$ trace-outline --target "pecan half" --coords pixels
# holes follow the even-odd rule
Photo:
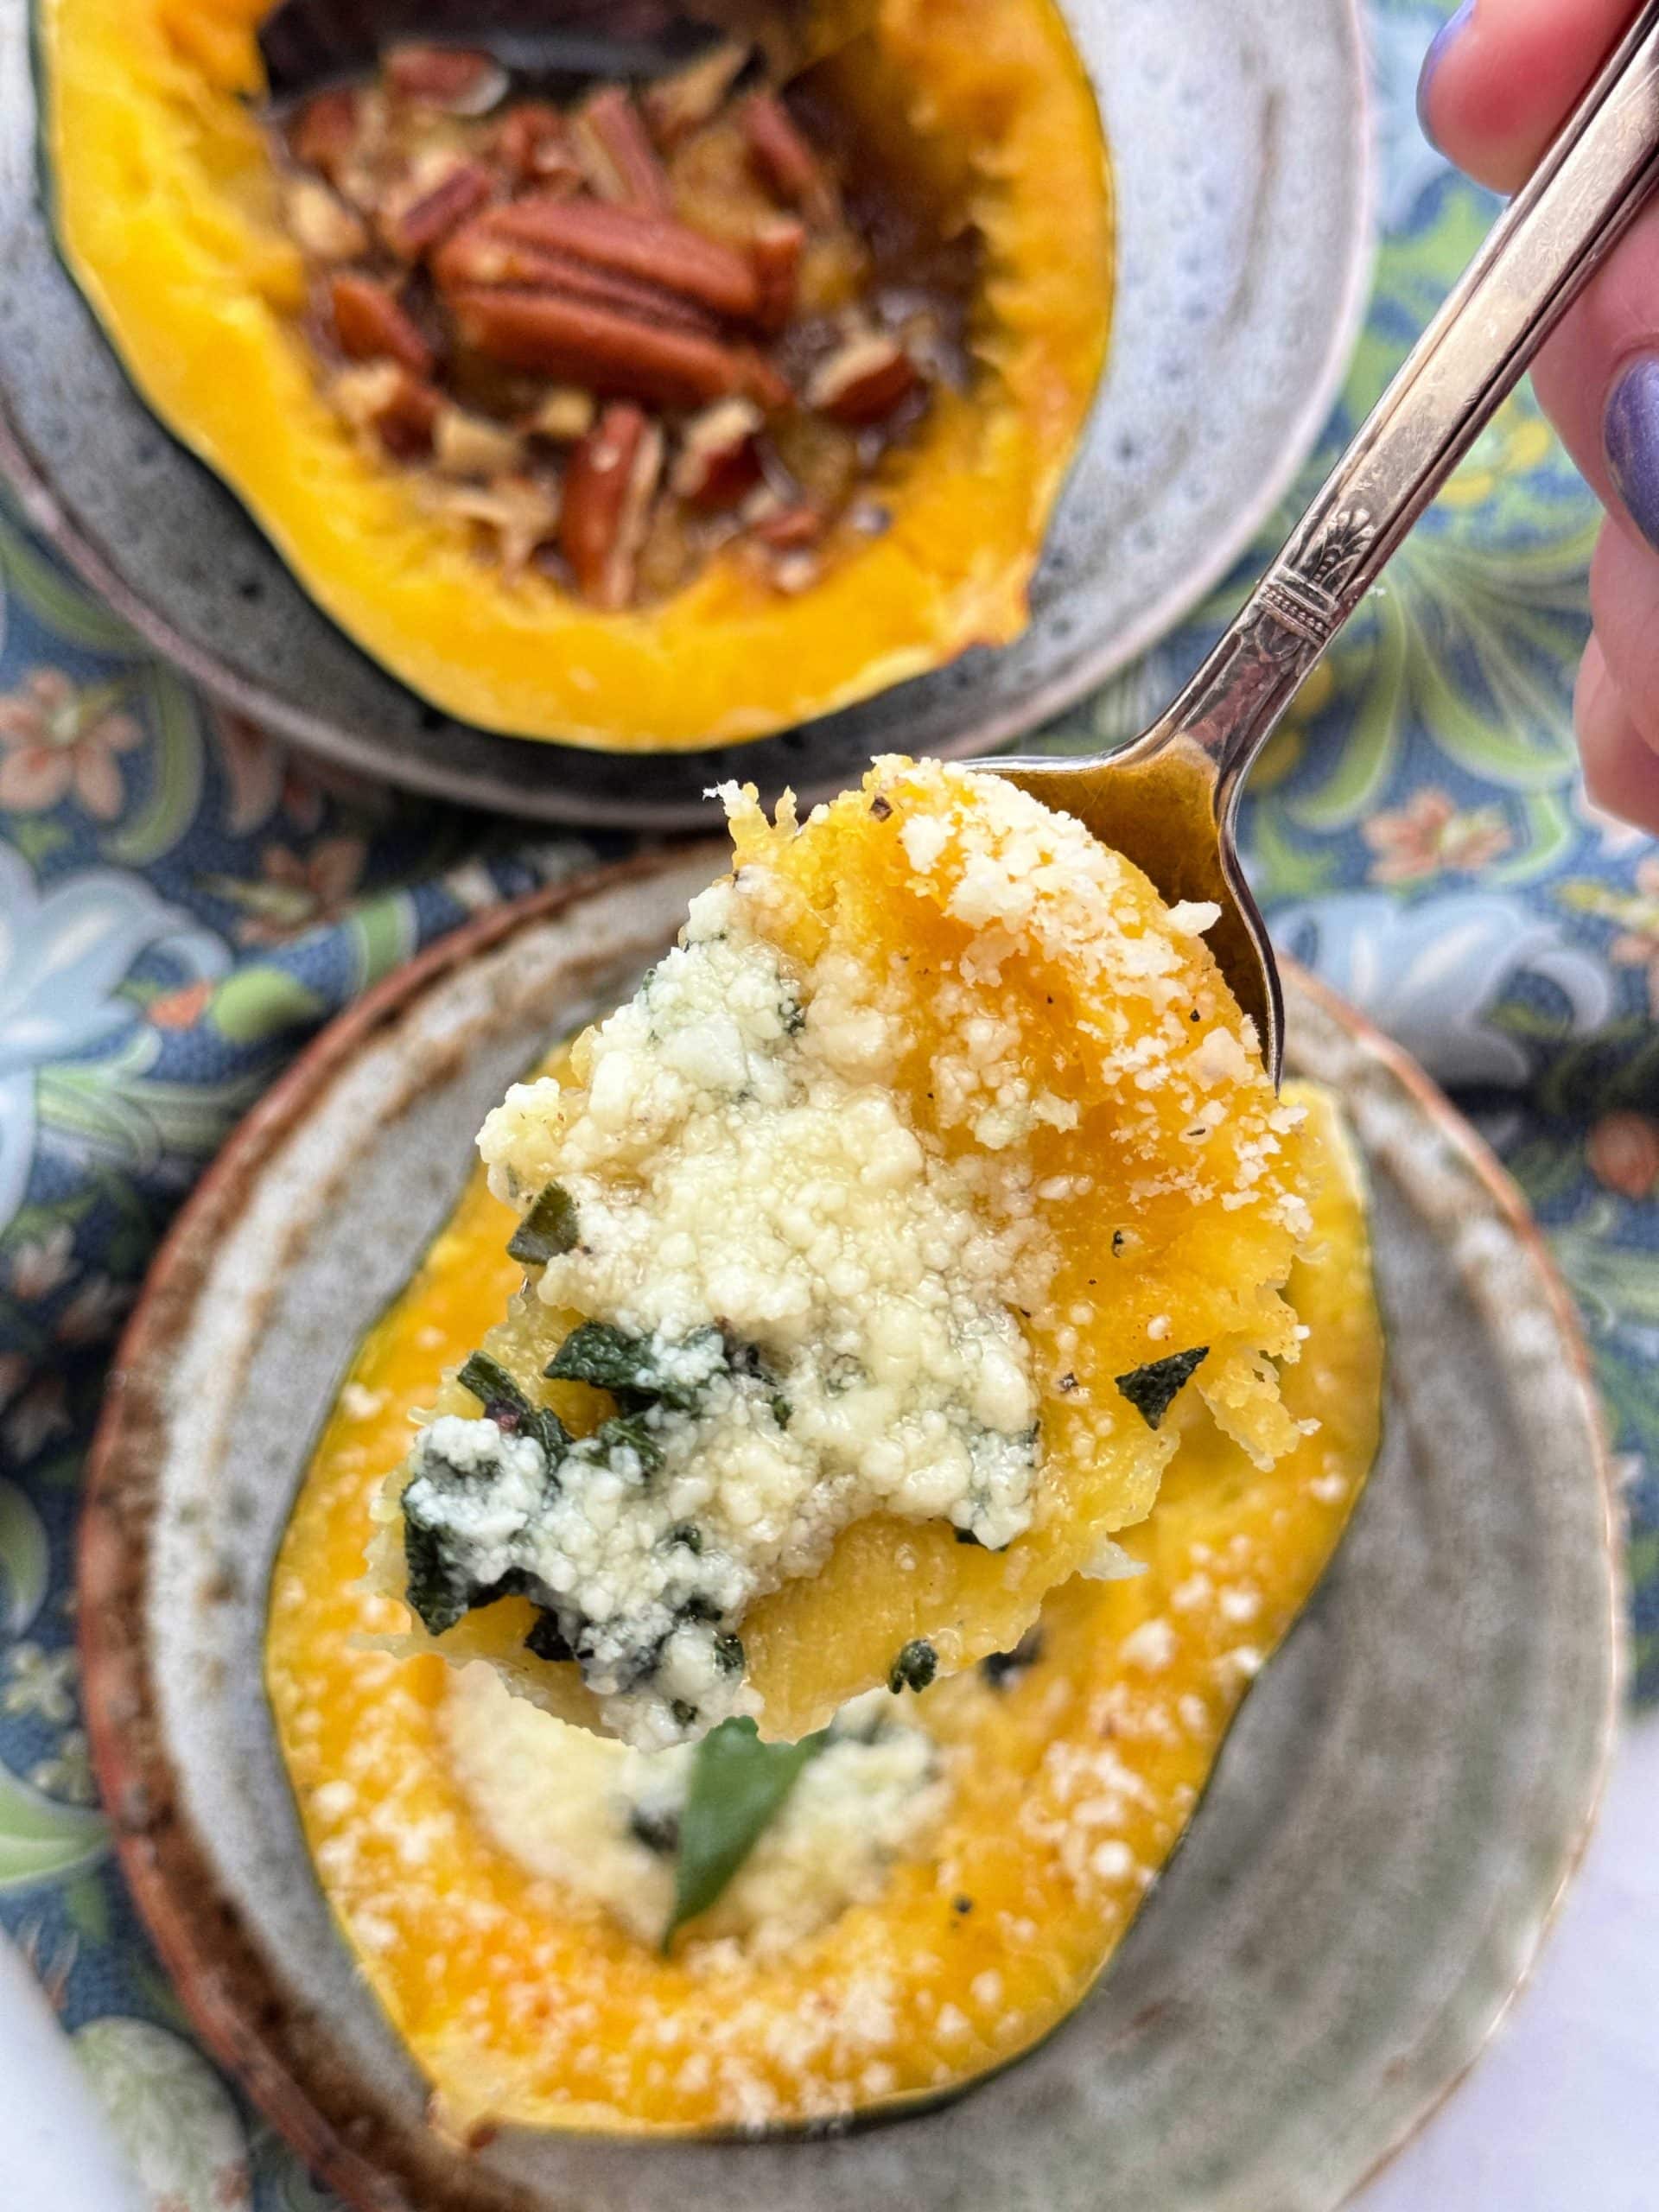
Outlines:
[[[559,543],[584,596],[600,607],[612,611],[625,606],[632,593],[636,563],[662,470],[664,447],[661,430],[637,407],[623,403],[607,407],[594,429],[573,451],[565,475]]]
[[[383,71],[388,86],[400,97],[459,116],[480,116],[496,105],[508,87],[508,75],[491,54],[479,50],[416,42],[394,44],[384,56]]]
[[[290,150],[297,162],[335,181],[355,149],[359,125],[359,97],[354,87],[332,87],[311,96],[291,120],[287,135]]]
[[[494,156],[519,185],[537,185],[545,191],[575,192],[582,183],[582,171],[572,148],[564,118],[557,108],[546,102],[524,100],[509,110],[496,128],[492,146]]]
[[[736,40],[721,42],[681,69],[652,81],[641,93],[640,103],[646,122],[660,147],[669,151],[713,118],[750,58],[753,48]]]
[[[712,511],[735,505],[748,494],[760,477],[760,464],[754,441],[762,419],[759,410],[750,399],[738,397],[716,404],[687,424],[670,480],[673,493],[696,507]]]
[[[873,423],[888,416],[920,382],[917,367],[898,341],[879,334],[854,337],[820,365],[808,385],[805,404],[838,422],[856,427]]]
[[[750,245],[750,257],[757,276],[760,296],[753,319],[763,331],[777,334],[787,325],[797,303],[801,264],[806,235],[803,225],[794,218],[779,217],[766,222],[756,232]]]
[[[742,108],[742,123],[751,162],[762,179],[779,197],[800,208],[812,222],[822,225],[835,219],[837,199],[827,173],[779,98],[769,90],[754,92]]]
[[[576,156],[594,191],[603,200],[662,215],[670,213],[673,200],[668,178],[630,94],[620,86],[607,86],[595,92],[571,117],[570,130]]]
[[[556,291],[628,315],[712,336],[719,328],[713,317],[688,300],[658,287],[594,265],[569,252],[535,247],[500,236],[487,226],[474,224],[447,242],[434,257],[433,268],[441,290],[447,295],[466,285],[503,285]]]
[[[605,394],[632,397],[668,408],[694,408],[752,386],[753,365],[740,353],[706,336],[636,318],[565,295],[505,288],[462,288],[451,295],[451,305],[464,341],[491,359]]]
[[[421,164],[405,187],[390,199],[381,212],[378,226],[385,243],[398,257],[410,263],[420,259],[490,200],[495,186],[490,171],[480,163],[444,156],[434,168]]]
[[[342,273],[331,279],[329,296],[335,330],[341,349],[348,358],[359,360],[386,359],[397,361],[419,377],[430,375],[435,358],[425,339],[386,285],[356,273]]]
[[[490,210],[476,226],[488,235],[570,253],[596,267],[640,279],[693,300],[717,314],[740,321],[753,318],[760,299],[760,280],[751,262],[741,253],[667,217],[612,205],[535,194]]]

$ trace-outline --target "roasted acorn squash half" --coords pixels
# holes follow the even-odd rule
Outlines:
[[[688,1922],[669,1951],[601,1900],[525,1863],[536,1802],[504,1829],[494,1791],[481,1814],[465,1743],[469,1682],[431,1654],[408,1662],[366,1648],[398,1610],[365,1588],[360,1569],[376,1491],[442,1368],[461,1358],[518,1281],[503,1246],[513,1219],[478,1175],[416,1279],[362,1347],[300,1496],[273,1580],[267,1675],[285,1757],[324,1891],[372,1987],[433,2087],[435,2123],[460,2138],[492,2123],[622,2134],[716,2134],[904,2115],[963,2089],[1030,2050],[1073,2010],[1103,1967],[1183,1832],[1243,1697],[1317,1584],[1369,1471],[1377,1439],[1382,1353],[1357,1167],[1330,1098],[1291,1086],[1311,1112],[1313,1230],[1289,1287],[1308,1337],[1282,1387],[1298,1440],[1266,1471],[1223,1436],[1195,1392],[1172,1411],[1179,1445],[1151,1516],[1122,1538],[1135,1573],[1107,1584],[1077,1578],[1049,1597],[1037,1635],[1019,1649],[898,1702],[931,1739],[942,1801],[872,1885],[802,1939],[780,1948],[734,1938],[715,1916]],[[560,1724],[509,1700],[532,1731]],[[586,1751],[638,1757],[582,1735]]]
[[[539,569],[505,575],[480,560],[466,520],[423,509],[407,480],[358,442],[324,396],[302,326],[307,288],[300,256],[278,221],[278,187],[261,122],[262,68],[255,37],[267,0],[38,0],[44,167],[63,256],[144,398],[168,429],[235,491],[313,598],[358,645],[416,691],[459,719],[505,733],[619,751],[689,748],[756,737],[847,704],[1023,627],[1028,582],[1103,361],[1109,314],[1112,230],[1109,183],[1096,105],[1054,0],[874,0],[834,64],[842,90],[955,227],[973,226],[982,240],[982,273],[968,334],[972,375],[963,391],[939,390],[915,437],[874,486],[891,522],[879,537],[839,534],[814,586],[790,597],[721,554],[673,594],[627,613],[599,613]],[[822,0],[832,27],[847,10]]]

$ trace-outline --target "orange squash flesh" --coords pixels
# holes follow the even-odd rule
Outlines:
[[[925,1855],[897,1864],[885,1889],[777,1963],[716,1961],[692,1923],[671,1960],[646,1948],[596,1906],[525,1872],[477,1826],[448,1767],[441,1720],[448,1670],[434,1654],[402,1663],[360,1641],[392,1625],[400,1608],[365,1590],[359,1573],[373,1497],[441,1370],[464,1356],[517,1278],[502,1249],[512,1218],[477,1178],[409,1289],[365,1341],[298,1500],[272,1583],[267,1678],[285,1756],[324,1891],[372,1987],[433,2087],[435,2122],[461,2137],[486,2122],[634,2134],[702,2133],[900,2111],[959,2088],[1033,2046],[1075,2006],[1109,1958],[1185,1825],[1245,1689],[1312,1592],[1363,1482],[1376,1442],[1382,1352],[1357,1166],[1330,1101],[1303,1093],[1312,1109],[1313,1235],[1291,1283],[1308,1339],[1283,1385],[1288,1411],[1319,1426],[1264,1471],[1223,1437],[1194,1393],[1178,1402],[1179,1448],[1150,1518],[1121,1540],[1146,1573],[1110,1585],[1073,1580],[1047,1600],[1040,1658],[998,1692],[976,1670],[937,1684],[913,1707],[941,1744],[954,1795]]]
[[[664,604],[616,616],[595,613],[539,571],[505,579],[475,553],[466,523],[423,510],[408,480],[362,450],[322,395],[302,327],[304,271],[278,219],[277,188],[257,113],[264,79],[254,35],[271,0],[38,0],[45,157],[65,258],[149,406],[239,496],[318,605],[391,673],[459,719],[516,734],[614,750],[675,750],[752,738],[842,706],[1025,626],[1027,583],[1104,358],[1111,292],[1112,202],[1096,104],[1054,0],[876,0],[855,11],[821,0],[827,38],[856,29],[857,82],[881,89],[880,143],[912,153],[921,188],[948,189],[950,218],[976,226],[986,245],[969,388],[940,391],[920,434],[874,487],[893,524],[877,538],[840,532],[819,584],[796,598],[779,594],[741,562],[721,557]]]
[[[738,1623],[762,1735],[792,1741],[824,1725],[845,1700],[884,1681],[902,1646],[925,1637],[945,1674],[1018,1642],[1049,1590],[1091,1561],[1106,1539],[1145,1517],[1178,1432],[1170,1421],[1154,1433],[1117,1388],[1116,1378],[1170,1353],[1209,1347],[1191,1385],[1237,1441],[1264,1459],[1295,1440],[1272,1362],[1298,1356],[1297,1317],[1281,1294],[1296,1245],[1301,1176],[1300,1116],[1276,1097],[1257,1058],[1240,1045],[1243,1019],[1201,936],[1178,925],[1144,875],[1071,824],[983,773],[891,759],[798,830],[786,807],[773,824],[750,798],[732,797],[736,880],[747,909],[809,995],[820,964],[852,963],[904,1039],[896,1065],[882,1070],[925,1147],[984,1168],[992,1207],[1012,1191],[1057,1261],[1042,1294],[1020,1307],[1043,1438],[1031,1526],[1001,1552],[963,1546],[949,1523],[871,1513],[842,1529],[822,1567],[759,1597]],[[468,1615],[438,1642],[455,1662],[485,1657],[523,1694],[582,1726],[601,1725],[575,1668],[527,1655],[528,1603],[516,1599]],[[543,1307],[532,1293],[515,1300],[483,1344],[533,1396],[550,1357],[580,1315]],[[606,1400],[568,1383],[542,1392],[574,1427],[593,1427]],[[560,1163],[554,1124],[536,1123],[524,1204]],[[561,1090],[579,1097],[594,1058],[591,1031],[572,1046]],[[377,1558],[387,1588],[401,1587],[401,1533],[390,1507],[391,1537]],[[476,1414],[472,1395],[448,1379],[435,1399],[440,1413]]]

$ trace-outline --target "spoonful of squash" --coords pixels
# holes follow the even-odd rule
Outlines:
[[[1241,1007],[1255,1020],[1267,1064],[1276,1081],[1282,1058],[1282,1005],[1273,949],[1240,867],[1235,830],[1243,779],[1300,686],[1643,203],[1659,168],[1659,5],[1646,6],[1380,400],[1261,582],[1180,696],[1141,737],[1107,758],[1002,760],[985,763],[1048,805],[1066,811],[1143,869],[1167,899],[1213,902],[1221,912],[1207,938]]]

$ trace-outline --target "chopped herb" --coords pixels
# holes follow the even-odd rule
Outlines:
[[[1040,1627],[1030,1629],[1012,1650],[989,1655],[980,1662],[980,1673],[988,1687],[998,1691],[1005,1689],[1010,1681],[1039,1660],[1043,1653],[1044,1641]]]
[[[557,1615],[543,1608],[524,1637],[524,1647],[537,1657],[549,1662],[568,1662],[575,1659],[576,1654],[560,1627]]]
[[[1079,1383],[1074,1372],[1069,1371],[1059,1378],[1056,1385],[1057,1390],[1062,1394],[1070,1394],[1077,1389]]]
[[[878,821],[885,821],[891,817],[893,810],[892,804],[883,793],[878,792],[871,798],[868,812]]]
[[[800,1034],[806,1026],[806,1011],[799,1001],[791,996],[785,1001],[779,1009],[780,1020],[785,1035],[792,1037]]]
[[[702,1548],[702,1533],[694,1522],[681,1522],[673,1525],[669,1530],[665,1541],[670,1544],[681,1546],[695,1554],[701,1554]]]
[[[525,1265],[539,1265],[573,1249],[579,1239],[577,1210],[574,1200],[560,1183],[550,1183],[541,1192],[509,1240],[507,1250],[510,1256]]]
[[[714,1640],[714,1654],[716,1664],[724,1673],[741,1675],[745,1665],[745,1651],[741,1639],[734,1634],[723,1632],[716,1635]]]
[[[721,1617],[721,1608],[705,1594],[695,1592],[677,1607],[677,1617],[683,1620],[705,1623],[717,1621]]]
[[[915,1638],[906,1643],[897,1655],[888,1675],[888,1689],[895,1694],[906,1688],[918,1693],[932,1683],[938,1670],[938,1655],[931,1643],[924,1638]]]
[[[953,1910],[957,1915],[965,1916],[973,1910],[974,1900],[969,1897],[963,1895],[958,1895],[953,1900]]]
[[[665,1370],[652,1338],[631,1335],[607,1322],[583,1321],[568,1336],[544,1371],[550,1379],[578,1381],[610,1392],[630,1411],[655,1402],[680,1411],[695,1410],[706,1383],[719,1370],[714,1355],[722,1338],[715,1328],[696,1331],[675,1349],[677,1353],[698,1352],[708,1361],[706,1374],[693,1381]]]
[[[406,1494],[404,1507],[407,1601],[430,1635],[440,1636],[454,1625],[470,1607],[476,1584],[451,1555],[445,1531],[425,1522],[408,1503]]]
[[[694,1704],[683,1700],[674,1700],[671,1705],[671,1713],[677,1725],[683,1728],[690,1728],[695,1724],[698,1717],[698,1709]],[[648,1668],[641,1672],[649,1672]]]
[[[1208,1355],[1207,1345],[1170,1355],[1114,1378],[1117,1388],[1140,1414],[1150,1429],[1156,1431],[1177,1395]]]
[[[474,1351],[458,1371],[456,1380],[481,1401],[485,1416],[508,1433],[523,1433],[534,1437],[551,1461],[562,1455],[571,1440],[563,1424],[552,1409],[535,1405],[505,1369],[486,1354]]]
[[[632,1835],[647,1849],[658,1856],[667,1857],[674,1855],[679,1850],[681,1825],[678,1815],[670,1808],[634,1804],[629,1813],[629,1829]]]
[[[792,1414],[792,1406],[788,1397],[780,1392],[774,1392],[769,1401],[769,1405],[775,1424],[780,1428],[787,1428]]]
[[[664,1451],[657,1436],[649,1426],[645,1412],[632,1412],[613,1416],[603,1422],[589,1440],[591,1449],[601,1458],[609,1462],[616,1452],[625,1449],[635,1452],[643,1471],[648,1474],[661,1464]]]
[[[694,1754],[687,1796],[680,1816],[675,1901],[662,1944],[665,1954],[680,1926],[709,1909],[722,1893],[788,1796],[804,1768],[828,1741],[827,1730],[791,1745],[761,1742],[753,1718],[728,1719],[705,1736]]]
[[[1126,1240],[1125,1232],[1121,1229],[1114,1230],[1111,1243],[1111,1250],[1114,1256],[1121,1255],[1125,1247]]]

